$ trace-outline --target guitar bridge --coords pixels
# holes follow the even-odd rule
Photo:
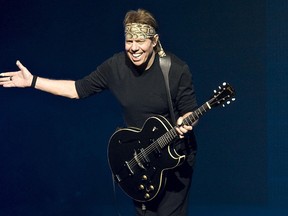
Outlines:
[[[129,175],[134,175],[134,173],[130,167],[128,162],[126,161],[125,160],[126,167],[129,169],[130,173]]]

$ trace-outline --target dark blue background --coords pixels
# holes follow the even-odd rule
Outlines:
[[[124,48],[122,20],[127,10],[141,8],[149,9],[156,17],[160,26],[159,32],[163,47],[167,50],[172,51],[188,63],[193,74],[199,104],[203,103],[212,95],[212,90],[224,81],[230,82],[237,91],[237,100],[230,107],[215,109],[203,117],[196,129],[199,144],[198,161],[191,192],[191,215],[287,215],[288,187],[287,106],[288,27],[288,4],[286,0],[243,0],[239,1],[211,0],[196,1],[192,0],[169,1],[155,0],[76,1],[36,0],[17,1],[13,0],[1,0],[0,9],[0,71],[13,71],[17,69],[15,62],[19,59],[33,74],[54,79],[78,79],[91,72],[104,60]],[[108,92],[98,96],[78,101],[59,97],[31,89],[0,89],[1,102],[0,129],[0,216],[36,216],[117,215],[117,206],[122,215],[134,215],[130,200],[116,187],[116,200],[115,202],[112,182],[106,155],[106,150],[108,139],[118,125],[122,125],[122,118],[118,105]]]

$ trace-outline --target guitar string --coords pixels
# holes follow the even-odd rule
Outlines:
[[[165,142],[170,142],[174,137],[177,133],[176,134],[175,128],[172,128],[172,129],[168,131],[169,132],[165,134],[160,137],[152,144],[147,147],[144,151],[144,153],[142,152],[138,153],[137,158],[137,160],[136,160],[134,156],[128,163],[131,169],[132,168],[139,163],[137,161],[142,160],[146,158],[144,155],[145,152],[145,155],[148,155],[157,149],[158,148],[156,147],[160,145],[160,147],[161,148],[165,147],[161,145],[165,144]],[[160,144],[158,145],[156,144]]]
[[[167,132],[169,133],[166,133],[160,137],[152,144],[147,147],[144,151],[139,153],[137,156],[137,160],[136,160],[134,156],[128,163],[131,169],[132,168],[136,165],[138,164],[137,161],[142,160],[146,158],[145,154],[146,155],[148,155],[157,149],[158,149],[159,144],[161,149],[162,148],[165,146],[165,143],[168,143],[172,141],[177,135],[176,129],[174,128],[172,128],[172,129]]]
[[[145,160],[145,158],[144,154],[145,152],[145,155],[148,155],[157,149],[160,144],[160,148],[162,148],[166,145],[162,145],[169,142],[174,139],[177,134],[177,133],[175,129],[176,128],[172,128],[172,129],[168,131],[169,132],[165,134],[160,137],[152,144],[146,148],[144,152],[140,152],[137,156],[137,160],[136,161],[135,157],[127,163],[132,167],[133,167],[138,164],[137,161],[142,160],[144,158]]]

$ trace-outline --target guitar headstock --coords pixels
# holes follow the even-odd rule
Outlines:
[[[225,106],[226,103],[228,105],[232,102],[230,101],[235,101],[235,92],[233,88],[229,83],[223,82],[224,83],[220,86],[219,86],[217,90],[214,90],[214,94],[208,102],[211,107],[215,107],[219,105]]]

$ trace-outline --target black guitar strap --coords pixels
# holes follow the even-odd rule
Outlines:
[[[164,77],[166,89],[168,103],[171,117],[172,121],[173,124],[176,125],[176,120],[173,107],[170,90],[169,83],[169,73],[171,65],[171,57],[169,55],[165,55],[167,56],[159,57],[159,61],[162,72]]]

